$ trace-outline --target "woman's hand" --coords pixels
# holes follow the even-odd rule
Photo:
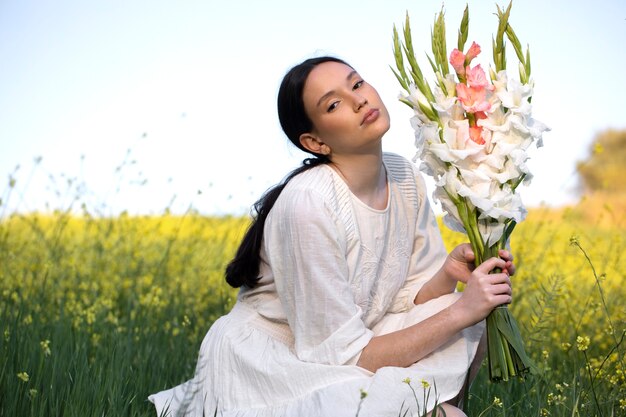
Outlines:
[[[445,274],[450,280],[459,281],[466,283],[475,267],[474,264],[475,256],[469,243],[465,243],[457,246],[450,252],[443,266],[443,270]]]
[[[443,266],[443,271],[449,279],[462,282],[467,283],[470,276],[475,268],[474,264],[475,256],[469,243],[465,243],[457,246],[450,252]],[[507,271],[508,275],[514,275],[515,271],[515,267],[512,254],[506,250],[500,250],[499,253],[500,258],[505,261],[504,266],[500,268],[504,271]]]
[[[474,269],[474,271],[468,277],[465,288],[460,299],[455,303],[455,307],[460,310],[468,325],[474,324],[485,318],[494,308],[500,305],[512,302],[512,290],[511,283],[507,266],[511,261],[500,258],[490,258]],[[489,273],[495,268],[499,268],[503,271],[499,273]]]
[[[469,243],[465,243],[457,246],[450,252],[442,266],[433,278],[426,283],[415,296],[414,304],[421,304],[432,299],[454,291],[458,282],[468,283],[469,279],[476,268],[474,267],[475,256]],[[515,274],[515,267],[512,261],[513,257],[510,252],[503,250],[499,250],[500,260],[498,266],[509,275]]]

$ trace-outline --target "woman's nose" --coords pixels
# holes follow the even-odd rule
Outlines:
[[[354,105],[355,111],[359,110],[368,103],[367,99],[363,96],[357,93],[354,93]]]

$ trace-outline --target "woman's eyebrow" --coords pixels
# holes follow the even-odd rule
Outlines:
[[[318,106],[319,107],[324,100],[331,96],[335,94],[335,90],[330,90],[321,97],[318,101],[316,106]],[[348,75],[346,78],[346,81],[349,81],[353,76],[357,74],[357,72],[356,70],[352,70]]]

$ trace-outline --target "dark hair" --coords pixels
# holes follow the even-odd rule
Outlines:
[[[260,252],[263,239],[263,232],[266,218],[280,194],[289,181],[299,174],[313,167],[330,161],[327,156],[311,152],[302,146],[300,142],[300,135],[313,131],[313,125],[305,110],[303,98],[303,92],[306,81],[310,73],[317,65],[327,62],[337,62],[350,66],[345,61],[334,57],[325,56],[308,59],[290,69],[284,77],[280,86],[277,99],[278,115],[281,126],[286,135],[293,144],[300,149],[313,155],[315,157],[305,159],[302,165],[287,175],[283,181],[266,191],[262,196],[253,206],[254,212],[252,222],[245,234],[233,260],[227,265],[225,273],[228,284],[236,288],[245,285],[249,287],[254,287],[260,278],[259,274],[261,259]]]

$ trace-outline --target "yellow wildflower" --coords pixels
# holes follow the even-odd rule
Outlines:
[[[493,405],[500,408],[503,407],[503,402],[498,397],[494,397],[493,401]]]
[[[45,357],[46,356],[50,356],[51,354],[50,344],[50,340],[47,340],[47,339],[40,342],[40,346]]]
[[[37,396],[38,392],[36,389],[30,389],[28,394],[31,399],[33,399]]]
[[[421,379],[421,384],[424,389],[426,389],[430,387],[430,386],[429,382],[423,379]]]
[[[542,353],[542,355],[545,361],[546,360],[549,358],[549,352],[547,350],[543,350]]]
[[[21,372],[17,374],[17,376],[20,380],[24,382],[28,382],[30,378],[27,372]]]
[[[96,320],[96,316],[93,308],[90,308],[85,311],[85,320],[89,326],[93,325]]]
[[[547,404],[550,405],[563,405],[565,402],[567,398],[566,396],[559,394],[549,393],[547,397]]]
[[[589,347],[590,342],[590,338],[587,336],[578,336],[576,340],[578,350],[581,351],[586,351]]]
[[[412,383],[411,382],[411,379],[409,377],[405,378],[402,382],[408,384]]]

